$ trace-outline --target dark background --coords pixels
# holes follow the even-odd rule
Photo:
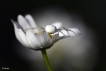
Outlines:
[[[18,58],[14,53],[13,46],[13,41],[11,40],[16,40],[14,32],[14,29],[11,20],[12,19],[16,20],[17,19],[17,15],[20,14],[24,15],[30,12],[30,11],[42,9],[47,7],[56,6],[60,6],[66,9],[67,11],[72,12],[76,12],[81,15],[85,22],[90,24],[85,24],[88,26],[92,28],[96,32],[99,37],[99,41],[97,38],[97,42],[98,40],[99,42],[100,58],[99,64],[94,68],[94,71],[106,71],[106,56],[105,35],[106,22],[105,21],[105,16],[106,10],[105,12],[106,7],[105,2],[106,4],[105,0],[82,0],[84,1],[78,0],[59,0],[54,1],[54,0],[49,1],[45,0],[40,1],[40,0],[22,0],[3,0],[5,1],[0,1],[0,19],[0,51],[0,64],[1,68],[0,69],[2,69],[2,67],[9,67],[10,69],[10,71],[28,71],[30,70],[30,66],[28,65],[26,61],[23,60]]]

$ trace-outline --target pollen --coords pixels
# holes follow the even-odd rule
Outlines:
[[[43,32],[39,32],[37,33],[41,35],[42,33]]]

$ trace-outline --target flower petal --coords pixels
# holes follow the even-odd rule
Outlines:
[[[20,29],[19,28],[18,33],[22,41],[21,43],[25,46],[28,47],[30,47],[27,41],[25,33]]]
[[[37,25],[31,15],[27,14],[25,17],[26,21],[27,20],[31,27],[32,27],[36,28],[37,26]]]
[[[28,42],[31,47],[36,50],[37,49],[41,48],[41,46],[38,40],[37,39],[37,38],[32,31],[27,31],[26,34]]]
[[[35,33],[35,37],[36,35],[38,42],[39,40],[39,46],[40,44],[42,49],[44,45],[44,43],[42,40],[42,38],[41,34]]]
[[[56,22],[51,25],[57,26],[56,27],[57,29],[61,27],[62,23],[61,25],[61,22]]]
[[[59,33],[57,32],[55,33],[54,34],[54,35],[52,39],[52,44],[53,44],[58,41],[59,37]]]
[[[37,27],[33,29],[33,32],[36,33],[40,33],[45,30],[43,29],[45,28],[40,27]]]
[[[22,42],[20,43],[27,47],[29,47],[28,43],[27,42],[26,37],[24,33],[21,29],[17,28],[19,27],[17,23],[12,20],[11,20],[14,26],[15,32],[16,37],[19,42]]]
[[[63,29],[59,31],[59,37],[66,36],[70,35],[69,34],[68,31],[67,31],[64,29]]]
[[[44,31],[43,31],[41,35],[42,35],[42,40],[44,44],[45,47],[50,45],[50,42],[51,40],[48,34]]]
[[[25,29],[30,28],[30,26],[23,16],[22,15],[18,15],[18,19],[17,17],[19,25],[25,30]]]
[[[80,35],[80,30],[76,28],[67,28],[68,30],[72,30],[70,31],[69,32],[69,36],[73,36]]]
[[[21,42],[23,41],[21,39],[18,32],[18,28],[17,23],[12,20],[11,20],[13,24],[15,30],[15,34],[18,41]]]
[[[60,39],[66,38],[72,36],[80,35],[80,33],[79,29],[75,28],[65,28],[67,29],[63,29],[59,31],[59,39]]]

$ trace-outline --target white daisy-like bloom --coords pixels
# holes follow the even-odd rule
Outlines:
[[[22,15],[18,15],[18,19],[17,17],[18,22],[11,20],[14,26],[15,32],[16,37],[21,44],[26,47],[30,48],[34,50],[38,50],[50,48],[51,46],[59,40],[65,38],[72,36],[75,36],[80,34],[80,33],[79,29],[75,28],[61,28],[61,23],[59,22],[54,23],[50,25],[48,25],[44,28],[42,27],[38,27],[34,20],[33,20],[32,16],[28,14],[28,16],[27,14],[24,18]]]

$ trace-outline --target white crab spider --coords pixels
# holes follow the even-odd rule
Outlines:
[[[45,27],[45,31],[50,34],[52,34],[56,32],[63,34],[65,36],[69,36],[69,31],[70,32],[75,33],[73,34],[78,34],[72,30],[68,29],[67,29],[64,27],[58,28],[57,30],[56,26],[52,25],[48,25]],[[68,35],[64,34],[63,31],[67,32],[68,34]]]
[[[47,25],[45,28],[46,32],[50,34],[52,34],[57,31],[57,30],[56,26],[52,25]]]

